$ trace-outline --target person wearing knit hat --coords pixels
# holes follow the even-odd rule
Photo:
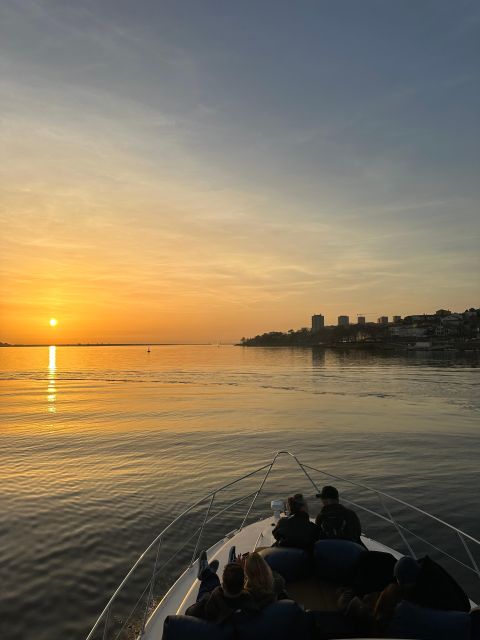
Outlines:
[[[413,586],[416,582],[421,570],[421,567],[415,559],[409,556],[404,556],[396,562],[394,569],[394,576],[400,586],[405,587]]]

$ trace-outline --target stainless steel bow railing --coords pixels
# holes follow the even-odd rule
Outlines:
[[[206,526],[244,501],[252,498],[238,529],[216,536],[220,539],[239,531],[245,526],[275,464],[280,456],[287,456],[291,458],[306,477],[317,495],[321,490],[313,478],[311,472],[321,474],[325,478],[343,482],[367,492],[378,499],[384,513],[380,513],[359,503],[342,497],[342,501],[394,527],[408,553],[416,559],[417,555],[407,535],[455,562],[456,564],[473,573],[480,579],[480,569],[471,548],[480,553],[480,541],[441,519],[413,505],[390,494],[364,484],[303,463],[295,455],[288,451],[278,451],[270,462],[212,491],[195,502],[182,512],[166,527],[162,530],[140,556],[112,595],[85,640],[103,639],[122,640],[126,631],[130,630],[128,637],[139,637],[143,635],[148,617],[153,608],[155,584],[168,564],[182,553],[191,542],[195,539],[194,550],[187,568],[193,564],[197,556]],[[387,500],[404,507],[415,514],[447,529],[457,536],[470,563],[465,562],[419,535],[410,528],[401,523],[392,514],[392,510],[387,504]],[[149,553],[153,552],[153,562],[149,577],[134,605],[127,614],[122,617],[121,624],[112,624],[111,612],[114,605],[126,589],[129,582],[142,565]],[[163,563],[159,565],[159,559],[162,543],[168,533],[183,519],[204,503],[208,504],[200,526],[196,527],[179,548]],[[211,516],[212,507],[217,496],[265,470],[258,488],[234,500],[215,514]],[[140,605],[143,605],[143,612],[139,613]],[[181,573],[186,567],[182,565]],[[130,624],[133,619],[136,623]]]

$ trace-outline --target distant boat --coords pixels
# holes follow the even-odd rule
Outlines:
[[[150,347],[147,348],[147,353],[150,353]]]

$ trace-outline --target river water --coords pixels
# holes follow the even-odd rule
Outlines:
[[[42,640],[84,638],[107,599],[143,549],[167,523],[185,507],[211,490],[269,461],[277,450],[288,449],[309,465],[374,486],[426,510],[480,539],[479,479],[480,371],[478,358],[428,353],[388,356],[355,351],[250,348],[213,346],[153,346],[148,354],[145,346],[1,348],[0,548],[2,637]],[[309,483],[286,458],[265,487],[266,495],[284,497],[288,491],[305,491],[313,513],[320,508]],[[336,481],[344,497],[361,503],[365,491]],[[419,532],[437,533],[438,525],[419,526]],[[382,534],[384,528],[372,523],[367,533]],[[333,482],[312,473],[319,486]],[[477,587],[467,575],[465,585],[474,592]],[[185,523],[177,536],[185,535],[191,524]],[[418,525],[408,515],[405,522],[414,527]]]

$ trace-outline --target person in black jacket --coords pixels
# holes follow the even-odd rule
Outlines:
[[[272,533],[276,541],[275,546],[302,548],[307,549],[312,547],[317,538],[317,529],[314,523],[310,521],[307,504],[302,494],[296,494],[287,500],[290,515],[287,517],[281,517]]]
[[[315,522],[318,528],[318,537],[321,539],[330,539],[334,538],[349,540],[361,544],[361,525],[357,514],[352,510],[347,508],[339,502],[339,494],[337,489],[332,486],[325,486],[317,497],[321,498],[323,504],[323,508],[317,516]]]

